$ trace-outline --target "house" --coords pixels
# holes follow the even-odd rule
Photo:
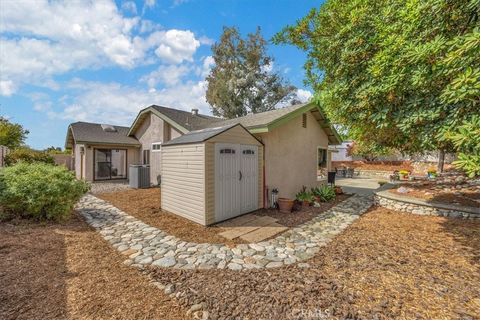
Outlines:
[[[129,164],[149,164],[152,184],[162,183],[162,195],[172,172],[167,170],[180,170],[170,167],[188,156],[187,146],[196,145],[195,150],[204,157],[211,156],[204,148],[214,148],[224,156],[235,154],[239,157],[255,156],[260,161],[255,174],[260,181],[258,206],[268,206],[268,194],[273,188],[278,189],[280,197],[293,198],[303,185],[310,187],[317,186],[325,180],[326,172],[331,169],[331,153],[327,146],[341,143],[340,138],[318,106],[313,103],[296,105],[228,120],[200,114],[196,108],[190,112],[154,105],[141,110],[130,127],[125,127],[79,122],[70,124],[67,132],[66,147],[72,149],[75,163],[75,170],[77,177],[92,181],[127,178]],[[165,150],[183,150],[185,147],[185,151],[171,157]],[[210,169],[204,161],[202,171],[217,170],[215,166]],[[228,164],[234,167],[242,165],[238,159]],[[213,155],[212,163],[224,161]],[[202,172],[202,183],[206,183],[206,172]],[[220,149],[213,147],[212,143],[225,146]],[[207,224],[212,222],[206,219],[197,222]],[[184,171],[196,160],[185,164]],[[209,189],[215,189],[215,183],[211,182]],[[253,147],[246,150],[242,149],[244,145]],[[204,190],[201,192],[213,192],[213,190]],[[182,177],[188,180],[188,175]]]

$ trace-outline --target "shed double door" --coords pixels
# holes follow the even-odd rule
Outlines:
[[[258,209],[258,180],[259,176],[258,146],[252,145],[229,144],[217,143],[215,146],[215,217],[217,222],[225,220]]]

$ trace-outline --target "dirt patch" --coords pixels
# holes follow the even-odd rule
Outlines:
[[[476,186],[465,183],[457,183],[454,181],[443,182],[441,181],[437,182],[433,181],[423,181],[419,182],[406,183],[394,189],[390,189],[389,192],[403,196],[413,197],[435,203],[451,204],[472,207],[480,207],[480,186]],[[407,192],[399,192],[399,187],[404,187],[400,190]]]
[[[264,216],[268,216],[278,219],[277,223],[287,227],[294,227],[309,221],[315,217],[323,212],[328,210],[334,206],[350,197],[350,195],[337,195],[334,201],[326,202],[321,202],[319,207],[310,206],[308,207],[302,207],[301,211],[296,211],[289,213],[282,213],[277,210],[271,209],[265,209],[255,212],[255,215]]]
[[[280,268],[239,272],[228,270],[188,270],[154,269],[155,277],[164,282],[179,282],[186,294],[179,302],[205,301],[214,319],[232,318],[255,319],[289,319],[333,317],[343,319],[391,319],[395,318],[412,319],[478,319],[480,305],[480,221],[469,221],[439,217],[416,216],[397,213],[377,207],[359,219],[309,261],[311,268],[302,269],[295,265]]]
[[[96,196],[112,204],[123,211],[150,225],[158,228],[185,241],[199,243],[223,243],[229,245],[233,245],[246,242],[239,238],[232,240],[228,240],[218,234],[228,229],[215,225],[205,227],[182,217],[166,212],[161,210],[161,194],[159,188],[151,188],[149,189],[140,189],[121,191],[110,193],[95,194]],[[317,208],[311,207],[297,211],[288,214],[280,213],[276,210],[259,210],[252,213],[261,216],[270,216],[277,219],[279,224],[289,227],[293,227],[308,221],[317,215],[327,210],[339,202],[344,200],[349,197],[346,195],[341,195],[334,201],[326,203],[321,203],[321,207]]]
[[[62,224],[45,224],[41,225],[26,221],[12,221],[0,224],[0,319],[184,319],[185,310],[158,289],[150,284],[147,278],[137,271],[122,264],[124,259],[103,240],[100,235],[88,227],[79,215],[74,215],[70,221]]]

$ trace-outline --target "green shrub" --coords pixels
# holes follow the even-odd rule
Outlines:
[[[310,203],[313,201],[313,194],[310,192],[305,189],[307,189],[306,186],[303,186],[301,190],[301,191],[296,194],[296,200],[302,202],[306,201]]]
[[[54,164],[54,158],[49,154],[45,152],[37,151],[26,147],[22,147],[13,150],[5,156],[5,163],[7,166],[11,166],[21,161],[31,163],[37,162],[41,162],[50,164]]]
[[[458,159],[452,163],[458,168],[462,170],[471,178],[476,176],[480,176],[480,116],[473,115],[470,120],[464,122],[454,130],[446,134],[447,140],[451,141],[458,152]]]
[[[72,210],[74,205],[80,198],[85,193],[89,190],[89,186],[86,182],[77,180],[71,172],[61,166],[55,166],[43,163],[31,163],[21,162],[9,167],[3,168],[0,172],[0,206],[9,216],[28,217],[39,219],[46,219],[59,220],[68,217]]]
[[[312,188],[312,194],[323,202],[327,202],[335,198],[336,196],[335,189],[332,187],[327,185],[323,185],[323,186]]]

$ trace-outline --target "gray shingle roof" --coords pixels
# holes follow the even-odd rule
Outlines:
[[[245,127],[250,129],[252,128],[264,126],[296,110],[305,106],[307,104],[300,104],[273,110],[254,114],[250,114],[242,117],[226,120],[221,121],[209,126],[221,126],[239,123]]]
[[[205,141],[219,134],[228,130],[233,127],[234,127],[240,124],[232,124],[226,126],[209,128],[198,130],[192,131],[162,144],[162,146],[166,146],[184,144],[197,143]]]
[[[150,106],[185,128],[190,131],[202,129],[208,127],[215,126],[215,124],[223,120],[223,119],[201,114],[194,115],[190,112],[171,108],[155,105]]]
[[[83,142],[112,144],[125,145],[139,146],[140,144],[136,138],[128,136],[127,135],[129,127],[119,126],[113,126],[116,130],[116,132],[109,132],[102,129],[102,124],[94,123],[81,122],[72,123],[69,127],[73,136],[72,138],[77,142]],[[69,137],[67,135],[67,140]],[[69,142],[67,141],[67,145]]]

